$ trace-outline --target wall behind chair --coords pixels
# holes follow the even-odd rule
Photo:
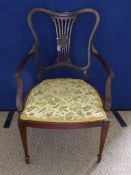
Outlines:
[[[112,85],[113,103],[113,108],[131,108],[131,41],[131,9],[130,11],[131,4],[130,0],[76,0],[24,0],[20,1],[16,0],[8,1],[10,0],[4,0],[0,2],[0,109],[15,109],[16,84],[14,76],[15,71],[16,67],[23,56],[28,50],[32,46],[33,40],[32,36],[29,30],[26,19],[27,13],[31,8],[36,7],[44,7],[49,8],[53,10],[64,11],[68,11],[75,10],[81,8],[89,7],[96,8],[100,12],[101,18],[101,22],[95,38],[95,43],[98,49],[105,57],[110,66],[112,67],[115,73],[115,78]],[[104,78],[102,70],[95,60],[93,63],[93,69],[95,70],[96,74],[91,73],[91,77],[92,81],[97,88],[104,94],[104,90],[102,80]],[[30,62],[26,68],[23,74],[24,82],[24,93],[35,81],[35,71],[31,73],[35,62]]]

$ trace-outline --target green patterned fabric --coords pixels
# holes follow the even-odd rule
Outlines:
[[[78,79],[63,78],[59,79],[52,79],[44,80],[32,89],[26,101],[25,107],[21,115],[21,119],[24,120],[40,121],[47,122],[80,122],[93,121],[102,120],[106,119],[106,114],[103,108],[103,106],[100,98],[98,94],[94,88],[93,87],[82,80]]]

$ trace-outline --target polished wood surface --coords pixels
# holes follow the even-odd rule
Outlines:
[[[101,127],[100,150],[99,148],[98,162],[100,162],[102,155],[104,145],[109,126],[110,122],[109,115],[111,104],[111,81],[113,77],[113,72],[106,62],[103,57],[96,49],[93,44],[93,39],[100,20],[99,14],[96,10],[89,8],[81,9],[74,12],[62,13],[54,12],[50,10],[43,8],[34,8],[29,12],[28,17],[28,23],[30,27],[32,33],[34,37],[35,42],[33,46],[30,50],[24,57],[19,64],[15,75],[17,83],[17,91],[16,102],[17,108],[19,115],[18,124],[25,154],[25,159],[26,163],[29,163],[29,158],[27,142],[27,127],[39,128],[56,129],[75,129],[80,128],[97,127]],[[42,79],[42,72],[48,71],[62,67],[77,70],[83,72],[83,80],[87,81],[88,74],[88,70],[91,64],[91,57],[93,53],[103,66],[107,73],[107,79],[105,85],[105,100],[103,100],[103,105],[107,113],[107,119],[99,121],[92,122],[72,123],[65,123],[43,122],[37,122],[29,120],[28,121],[19,119],[24,107],[23,98],[23,83],[22,79],[21,74],[27,62],[35,56],[36,65],[38,69],[38,84]],[[91,13],[96,16],[96,21],[90,36],[87,51],[88,49],[88,64],[84,67],[80,67],[76,66],[71,63],[69,55],[70,45],[71,29],[77,17],[83,13]],[[32,15],[35,13],[41,13],[39,12],[45,13],[49,15],[53,21],[56,27],[57,43],[57,56],[55,64],[47,67],[43,67],[39,62],[39,41],[36,33],[33,27],[32,20]],[[64,24],[65,25],[59,25]]]

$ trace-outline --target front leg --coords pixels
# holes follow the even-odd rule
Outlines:
[[[97,162],[99,163],[101,161],[102,157],[103,150],[105,142],[108,132],[109,127],[110,125],[110,121],[103,121],[103,123],[101,127],[101,131],[100,142],[99,151],[98,158]]]
[[[20,132],[21,140],[23,145],[25,156],[25,161],[28,165],[29,163],[29,157],[28,150],[27,137],[27,127],[23,122],[19,120],[18,123],[19,130]]]

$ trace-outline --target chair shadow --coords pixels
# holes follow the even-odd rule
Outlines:
[[[95,163],[90,166],[92,167],[88,167],[90,168],[85,172],[84,171],[83,175],[92,175],[90,174],[94,172],[93,171],[97,168],[99,164],[96,162]]]

